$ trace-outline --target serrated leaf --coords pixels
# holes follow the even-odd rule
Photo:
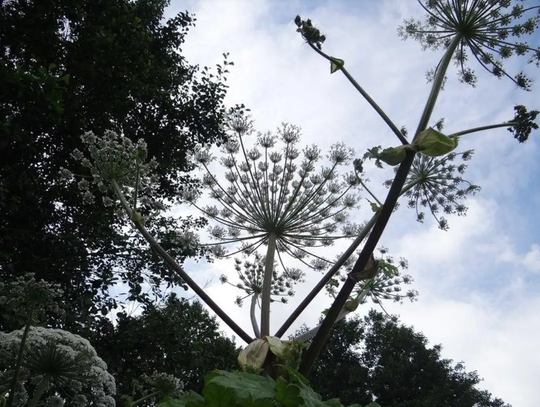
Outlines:
[[[331,406],[336,407],[336,404],[326,404],[326,402],[322,401],[322,397],[307,385],[300,383],[298,385],[300,390],[299,395],[303,400],[304,402],[303,406],[308,407],[324,407]]]
[[[339,400],[339,398],[333,398],[324,402],[325,406],[334,407],[343,407],[343,406]]]
[[[236,372],[214,371],[208,375],[205,380],[206,384],[203,391],[203,395],[209,407],[229,407],[237,406],[272,407],[272,401],[275,396],[275,383],[273,379],[255,374],[243,372]]]
[[[300,390],[297,385],[289,383],[280,376],[276,381],[276,399],[287,407],[295,407],[299,406],[302,402],[302,398],[299,397]]]
[[[378,204],[374,202],[372,202],[368,200],[368,201],[370,204],[372,211],[376,213],[380,210],[380,208]]]
[[[304,384],[305,385],[309,385],[309,380],[301,374],[293,369],[287,366],[282,365],[278,365],[284,368],[291,376],[294,380],[295,382]]]
[[[172,399],[174,398],[166,397],[159,403],[158,402],[158,407],[201,407],[205,406],[205,401],[203,397],[190,389],[189,393],[187,393],[178,398]]]

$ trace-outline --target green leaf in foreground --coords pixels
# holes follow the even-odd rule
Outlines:
[[[167,397],[161,401],[158,405],[158,407],[201,407],[205,406],[205,401],[203,397],[197,393],[193,391],[189,391],[189,392],[183,395],[179,399],[174,399]]]
[[[271,378],[244,372],[235,372],[215,371],[206,376],[206,383],[203,394],[208,406],[234,406],[238,405],[243,406],[272,406],[272,401],[275,397],[275,382]]]
[[[297,385],[288,383],[286,380],[280,377],[276,381],[276,390],[277,392],[276,397],[277,401],[284,404],[287,407],[295,407],[301,404],[302,400],[299,396],[300,389]]]

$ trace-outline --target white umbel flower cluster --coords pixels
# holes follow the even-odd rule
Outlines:
[[[89,341],[79,336],[63,330],[40,327],[30,327],[26,340],[19,383],[14,400],[14,406],[21,406],[26,405],[27,400],[32,398],[34,394],[27,394],[27,387],[35,388],[41,382],[48,380],[47,391],[42,395],[55,400],[56,405],[60,405],[57,398],[69,401],[68,405],[81,406],[93,405],[103,407],[115,406],[116,385],[113,376],[107,372],[107,365],[97,354]],[[18,352],[23,335],[24,330],[19,330],[8,333],[0,333],[0,388],[4,394],[8,390],[7,385],[12,377]]]

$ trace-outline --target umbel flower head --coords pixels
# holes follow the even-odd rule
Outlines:
[[[77,183],[82,194],[84,203],[89,204],[93,203],[95,199],[95,192],[99,191],[103,195],[102,199],[105,206],[112,206],[118,202],[117,197],[111,198],[112,185],[115,181],[131,201],[137,203],[138,198],[140,206],[150,209],[164,209],[163,204],[154,200],[152,196],[157,180],[157,176],[153,171],[157,166],[155,159],[147,160],[148,153],[146,143],[142,139],[134,143],[129,139],[114,132],[107,130],[103,135],[98,137],[92,132],[85,133],[81,138],[90,154],[90,159],[82,152],[76,148],[72,154],[73,158],[90,171],[91,175],[89,180],[83,178]],[[61,175],[67,180],[73,179],[73,175],[68,169],[61,169]]]
[[[31,383],[35,385],[44,382],[49,393],[60,392],[63,398],[68,399],[76,406],[91,405],[114,406],[115,402],[113,397],[116,392],[115,380],[107,371],[107,366],[103,360],[98,357],[95,350],[86,339],[63,330],[38,327],[31,327],[26,340],[20,380],[23,386],[19,388],[19,392],[25,392],[25,385]],[[0,333],[0,384],[12,375],[23,333],[23,329],[9,333]],[[23,400],[27,398],[23,395],[18,395],[18,399]]]
[[[242,306],[243,302],[246,298],[251,297],[256,301],[262,296],[264,275],[265,258],[256,251],[250,261],[250,256],[244,255],[244,261],[238,257],[234,259],[235,263],[234,267],[240,281],[236,283],[231,283],[228,276],[224,274],[220,276],[220,281],[235,287],[245,292],[245,296],[239,296],[235,301],[237,305]],[[287,298],[294,295],[294,286],[299,282],[304,282],[304,273],[300,270],[296,268],[288,268],[282,272],[278,272],[277,264],[274,264],[273,272],[271,295],[272,294],[271,302],[279,301],[283,303],[287,303]]]
[[[235,133],[222,149],[223,155],[219,162],[223,168],[224,180],[212,173],[210,166],[215,159],[207,150],[200,150],[195,157],[198,166],[205,172],[203,183],[210,192],[210,198],[218,202],[218,206],[197,206],[197,195],[188,191],[184,196],[184,200],[189,201],[216,223],[210,227],[210,236],[218,241],[214,254],[230,256],[242,251],[250,254],[262,246],[272,247],[277,254],[283,270],[287,270],[283,262],[283,255],[289,255],[311,268],[319,268],[321,262],[327,262],[319,253],[318,248],[332,245],[338,239],[354,237],[359,227],[347,221],[349,211],[357,206],[359,199],[356,191],[361,187],[358,177],[352,172],[340,174],[339,170],[350,163],[354,151],[339,143],[333,145],[326,157],[328,165],[318,167],[318,162],[325,158],[318,147],[314,145],[304,148],[301,152],[297,147],[300,137],[300,128],[289,124],[283,124],[276,135],[259,133],[252,148],[248,148],[244,139],[252,133],[252,123],[249,118],[237,116],[231,120],[230,126]],[[242,244],[227,254],[224,245]]]
[[[540,47],[522,41],[522,37],[531,37],[540,24],[540,5],[528,6],[521,0],[417,0],[427,14],[423,22],[412,18],[404,21],[404,25],[399,27],[398,32],[403,39],[413,38],[419,41],[425,49],[447,48],[454,37],[459,36],[460,42],[454,54],[454,60],[457,67],[460,81],[476,86],[477,80],[476,72],[469,66],[470,60],[476,60],[479,65],[498,78],[509,77],[517,86],[530,91],[531,81],[522,71],[515,75],[509,75],[502,62],[514,55],[528,57],[528,62],[540,66]],[[433,78],[434,70],[428,73],[428,78]]]
[[[515,116],[512,122],[516,124],[508,128],[508,131],[512,133],[517,140],[521,143],[527,141],[530,135],[533,130],[537,130],[539,127],[535,120],[540,112],[535,110],[529,112],[525,106],[521,105],[514,106]]]
[[[408,198],[408,207],[415,209],[418,222],[422,222],[425,218],[424,208],[430,211],[442,230],[448,230],[448,221],[439,214],[442,212],[446,215],[455,214],[462,216],[466,215],[467,207],[462,201],[469,195],[473,195],[480,190],[479,186],[472,184],[461,177],[468,166],[463,162],[470,160],[473,154],[472,150],[459,153],[452,152],[443,157],[430,157],[420,154],[415,157],[404,188],[406,191],[404,195]],[[385,185],[390,187],[392,180],[387,180]],[[462,163],[453,163],[458,159],[462,159]]]
[[[0,306],[2,309],[4,318],[13,318],[17,325],[24,325],[28,317],[30,311],[32,311],[33,323],[38,323],[42,321],[46,312],[62,315],[65,312],[58,306],[63,294],[59,285],[40,280],[35,280],[35,273],[27,273],[23,276],[20,276],[9,282],[0,282]]]
[[[401,273],[408,268],[408,263],[406,259],[401,258],[396,262],[392,256],[388,255],[388,249],[381,246],[377,260],[380,269],[374,278],[359,281],[355,287],[354,291],[357,297],[369,298],[374,303],[382,306],[382,301],[388,301],[401,302],[405,299],[412,301],[416,300],[418,293],[416,290],[411,290],[403,291],[403,286],[410,285],[413,281],[412,276]],[[337,293],[337,289],[341,282],[345,282],[347,278],[347,273],[351,272],[357,257],[356,255],[350,257],[345,263],[343,267],[327,285],[326,290],[330,296],[335,297]]]

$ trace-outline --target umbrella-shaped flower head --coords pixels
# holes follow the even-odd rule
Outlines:
[[[473,60],[489,72],[499,78],[508,77],[522,89],[530,90],[531,81],[522,71],[512,76],[504,66],[503,61],[515,55],[527,57],[528,62],[540,65],[540,47],[528,44],[523,38],[532,36],[540,24],[540,6],[527,4],[524,0],[513,1],[509,0],[417,0],[426,12],[424,22],[413,18],[405,21],[398,31],[403,39],[413,38],[419,41],[425,49],[447,48],[455,37],[459,36],[460,40],[454,56],[460,80],[474,86],[478,79],[470,64]],[[432,78],[435,71],[430,71],[427,76]]]

